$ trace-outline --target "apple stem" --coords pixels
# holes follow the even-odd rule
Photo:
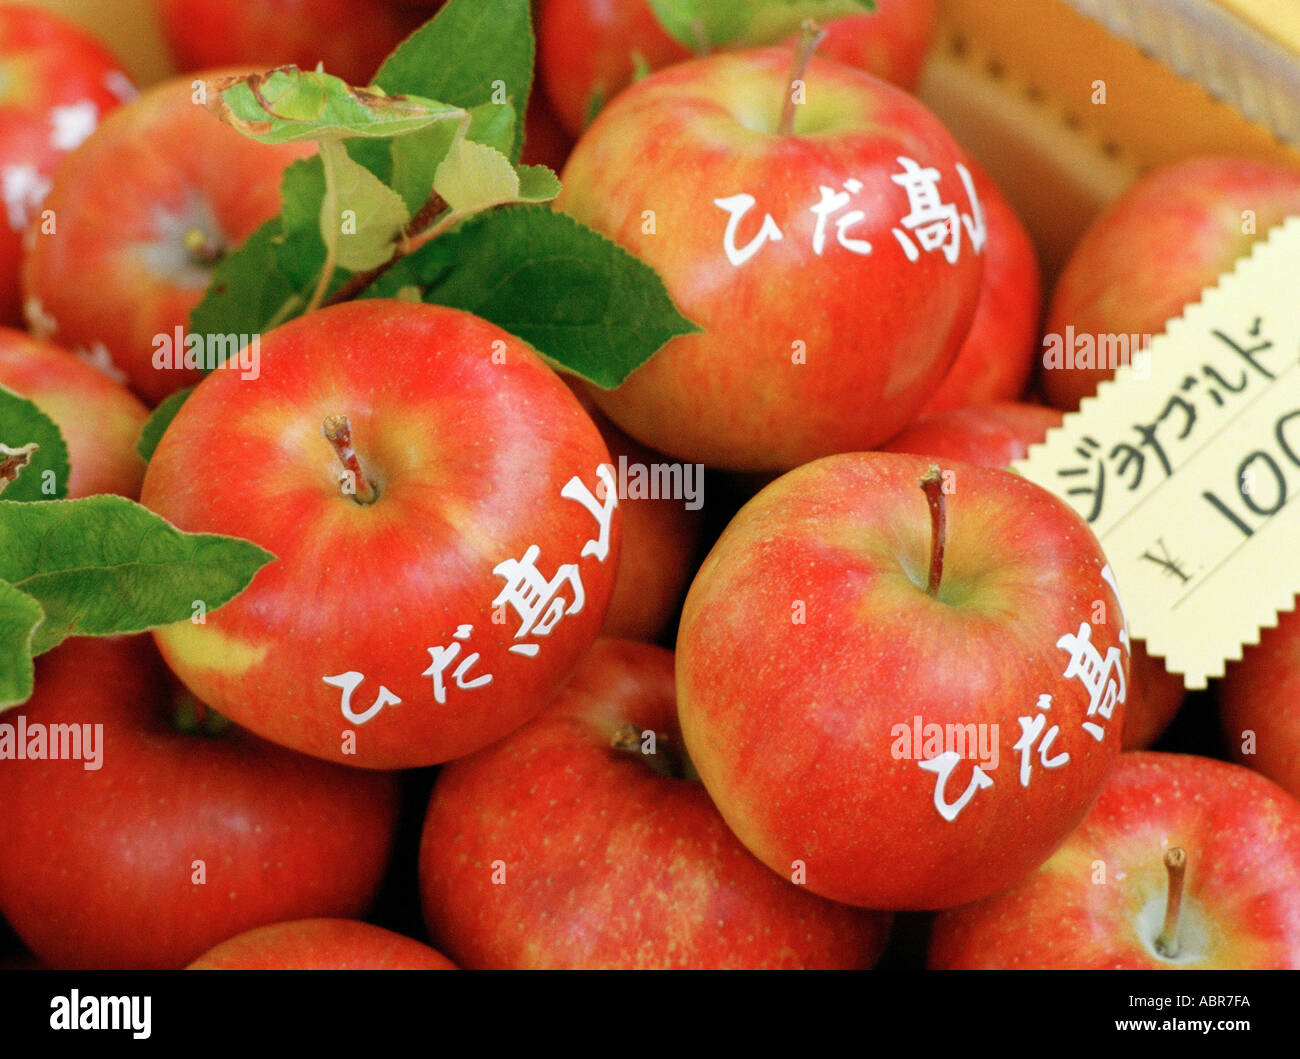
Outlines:
[[[194,227],[187,230],[183,237],[183,244],[190,257],[196,264],[205,265],[211,265],[216,263],[223,257],[223,250],[217,241],[212,239],[204,230],[198,227]]]
[[[932,532],[930,561],[926,593],[933,598],[937,598],[942,577],[946,539],[946,508],[942,483],[942,474],[938,465],[932,465],[927,473],[920,479],[919,483],[925,492],[931,515],[931,528]]]
[[[1186,861],[1185,851],[1180,847],[1170,847],[1163,856],[1168,878],[1168,887],[1166,909],[1162,928],[1155,941],[1156,952],[1169,959],[1177,958],[1180,948],[1177,938],[1177,930],[1182,898]]]
[[[223,715],[212,709],[191,694],[183,693],[176,702],[172,720],[173,728],[181,733],[203,735],[211,737],[221,736],[231,726],[231,722]]]
[[[792,135],[795,115],[794,84],[803,80],[808,66],[816,50],[826,35],[826,30],[810,19],[805,19],[802,23],[799,40],[795,48],[786,89],[782,112],[778,128],[778,135],[785,136]]]
[[[629,754],[633,754],[642,759],[645,765],[660,775],[690,781],[699,781],[699,776],[684,746],[676,744],[667,733],[656,731],[654,739],[655,752],[644,753],[642,729],[629,722],[617,729],[610,738],[610,748]]]
[[[330,442],[344,471],[340,476],[340,483],[344,495],[351,495],[358,504],[371,504],[377,499],[377,492],[369,481],[361,467],[352,444],[349,418],[344,415],[331,415],[324,419],[322,429],[325,436]],[[352,484],[352,489],[345,488],[345,484]]]

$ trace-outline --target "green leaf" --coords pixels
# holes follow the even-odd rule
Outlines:
[[[846,15],[869,13],[875,10],[874,0],[649,0],[651,8],[665,31],[684,46],[696,51],[725,46],[748,47],[775,43],[798,31],[804,19],[810,18],[820,22]]]
[[[191,386],[174,392],[162,401],[153,411],[142,429],[136,445],[137,451],[146,463],[150,461],[165,431],[177,413],[195,388]]]
[[[466,138],[493,148],[517,162],[518,158],[512,154],[515,139],[517,116],[515,109],[510,103],[495,103],[489,102],[470,108],[470,122]]]
[[[289,66],[267,72],[219,77],[205,82],[207,107],[224,122],[255,140],[269,144],[363,137],[389,138],[413,132],[438,122],[458,122],[466,116],[464,108],[413,95],[398,95],[350,86],[338,77],[317,71],[305,71]]]
[[[309,293],[315,285],[326,260],[326,249],[321,230],[321,211],[326,189],[323,159],[318,155],[295,163],[285,170],[281,183],[282,208],[280,217],[281,231],[272,244],[275,261],[280,272],[300,298],[300,303],[292,314],[297,316],[305,306]]]
[[[354,272],[373,268],[393,256],[395,240],[411,217],[400,195],[382,183],[367,169],[351,159],[341,145],[326,142],[321,143],[321,156],[325,171],[327,192],[322,200],[318,216],[321,236],[327,245],[333,240],[336,246],[335,259],[338,266]]]
[[[261,334],[272,325],[300,312],[306,300],[299,295],[299,286],[279,268],[276,243],[281,236],[281,221],[273,219],[254,232],[239,249],[227,255],[217,266],[203,299],[190,315],[190,332],[207,335],[230,334],[248,335]]]
[[[26,701],[33,692],[34,670],[32,651],[33,637],[45,615],[37,600],[0,580],[0,711]]]
[[[233,599],[274,556],[250,542],[218,534],[185,534],[146,508],[118,496],[103,495],[74,500],[22,503],[0,500],[0,578],[36,599],[47,616],[34,635],[31,653],[40,654],[70,636],[136,632],[190,618],[197,600],[210,611]]]
[[[519,166],[518,173],[520,186],[518,194],[519,201],[529,203],[541,203],[550,202],[560,194],[561,186],[559,179],[553,171],[543,165]]]
[[[474,312],[531,343],[537,350],[560,367],[606,388],[616,387],[672,337],[700,330],[677,311],[658,276],[651,268],[613,242],[573,220],[546,207],[522,206],[477,215],[403,260],[367,292],[370,296],[392,296],[412,285],[425,291],[425,300]]]
[[[426,204],[434,187],[435,174],[456,140],[458,130],[447,123],[392,141],[391,186],[399,193],[413,215]],[[465,138],[509,155],[514,141],[515,112],[510,104],[486,103],[470,109],[471,118]]]
[[[34,403],[0,384],[0,447],[0,461],[10,466],[9,472],[0,476],[0,490],[6,500],[23,501],[59,499],[65,496],[70,471],[67,447],[59,426]],[[25,457],[15,453],[34,443],[38,448]],[[9,480],[9,474],[17,475]]]
[[[389,94],[412,93],[467,108],[493,102],[510,102],[516,114],[525,114],[532,84],[534,41],[529,0],[451,0],[434,17],[399,46],[380,67],[373,82]],[[517,163],[523,144],[523,122],[517,120],[509,158]]]
[[[728,42],[730,46],[738,48],[763,46],[776,43],[798,32],[804,20],[809,19],[822,23],[840,17],[873,13],[876,9],[875,0],[761,0],[757,4],[749,3],[754,10],[748,24],[740,34]],[[714,6],[711,0],[707,6]]]
[[[376,139],[355,137],[342,141],[352,159],[370,170],[380,181],[392,185],[393,158],[395,147],[432,130],[443,129],[449,127],[454,130],[455,126],[451,122],[433,124],[428,130],[422,130],[394,139]]]
[[[583,119],[583,129],[589,127],[599,115],[608,101],[604,92],[597,87],[592,90],[588,98]]]
[[[434,184],[434,175],[456,137],[457,128],[448,125],[440,125],[393,141],[391,186],[402,198],[413,216],[430,197]]]
[[[515,202],[519,199],[520,181],[508,157],[490,147],[460,138],[453,144],[435,173],[434,188],[455,213],[469,213],[495,205]]]

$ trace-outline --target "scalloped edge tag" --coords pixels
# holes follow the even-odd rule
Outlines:
[[[1059,496],[1086,519],[1100,541],[1116,577],[1129,630],[1193,689],[1203,689],[1285,612],[1293,609],[1300,590],[1300,251],[1300,215],[1276,227],[1225,275],[1128,362],[1012,469]]]

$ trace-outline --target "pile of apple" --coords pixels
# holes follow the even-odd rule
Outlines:
[[[870,968],[887,948],[893,912],[927,912],[928,953],[892,957],[937,967],[1300,967],[1300,611],[1284,617],[1197,706],[1221,710],[1222,736],[1149,752],[1183,705],[1182,682],[1129,636],[1114,575],[1089,525],[1067,503],[1006,469],[1109,374],[1092,368],[1038,370],[1043,334],[1157,333],[1247,250],[1241,211],[1253,210],[1258,234],[1300,209],[1300,170],[1238,158],[1195,159],[1140,179],[1083,237],[1044,307],[1033,243],[997,186],[911,92],[935,33],[934,0],[725,3],[546,0],[534,6],[538,79],[518,160],[489,69],[474,93],[447,83],[441,104],[268,69],[290,64],[364,86],[381,59],[437,8],[430,34],[486,23],[533,68],[527,3],[301,3],[268,24],[260,6],[157,0],[183,75],[135,97],[112,56],[72,25],[24,5],[0,4],[0,628],[6,681],[36,655],[33,686],[0,716],[0,913],[37,963],[57,967]],[[358,140],[329,140],[329,122],[420,121],[437,166],[408,151],[388,172]],[[265,333],[213,371],[174,355],[201,319],[236,334],[260,318]],[[66,468],[38,463],[37,409],[66,447]],[[296,200],[320,144],[316,210]],[[261,239],[265,279],[231,263]],[[620,292],[644,317],[614,320],[605,301]],[[601,250],[600,263],[565,249],[571,236]],[[141,528],[125,556],[112,522]]]

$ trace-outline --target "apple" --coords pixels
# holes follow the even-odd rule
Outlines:
[[[608,448],[617,478],[627,486],[620,497],[623,541],[612,597],[601,632],[602,636],[653,642],[663,635],[676,614],[691,575],[702,533],[705,480],[702,467],[675,463],[632,440],[597,411],[579,387],[570,384],[595,423]],[[679,482],[682,487],[680,495],[673,495]]]
[[[228,0],[153,0],[160,26],[178,69],[186,72],[227,65],[252,65],[267,68],[291,64],[309,70],[322,63],[325,71],[355,85],[367,85],[386,56],[432,13],[407,12],[383,0],[260,0],[256,3],[233,3]]]
[[[145,466],[135,446],[149,412],[133,394],[98,370],[67,351],[12,329],[0,327],[0,384],[34,402],[60,429],[69,450],[68,498],[112,492],[135,500],[139,494]]]
[[[1059,410],[1012,402],[998,402],[924,415],[883,447],[882,451],[918,454],[946,460],[957,460],[1003,469],[1026,455],[1031,446],[1042,442],[1049,430],[1059,427],[1064,417]],[[1133,640],[1121,749],[1125,750],[1144,749],[1156,741],[1177,714],[1186,695],[1182,677],[1168,671],[1160,659],[1147,653],[1144,640]]]
[[[921,455],[1005,469],[1025,456],[1033,446],[1042,442],[1049,431],[1060,426],[1064,416],[1060,411],[1042,406],[1011,401],[994,401],[923,414],[903,431],[880,447],[880,451]]]
[[[615,240],[658,270],[678,307],[705,331],[674,338],[616,389],[590,391],[601,410],[636,440],[675,457],[733,470],[783,470],[829,453],[867,449],[886,440],[910,422],[952,362],[972,320],[979,295],[983,230],[978,201],[965,185],[965,156],[940,123],[915,98],[858,70],[813,57],[802,79],[806,101],[788,106],[793,58],[786,48],[711,56],[658,71],[620,94],[582,137],[567,163],[557,207]]]
[[[933,923],[929,964],[939,969],[1295,969],[1300,966],[1300,803],[1263,776],[1235,765],[1198,756],[1140,752],[1121,755],[1084,822],[1045,864],[1001,894],[940,914]]]
[[[528,165],[544,165],[557,172],[561,171],[573,146],[573,140],[559,123],[542,93],[534,91],[530,97],[525,116],[525,136],[521,162]]]
[[[0,823],[0,911],[40,961],[64,969],[178,969],[223,939],[262,924],[315,916],[355,917],[366,912],[384,874],[397,820],[398,802],[395,776],[334,766],[283,750],[233,727],[205,722],[191,697],[176,693],[147,636],[69,640],[36,660],[35,695],[0,719],[0,796],[6,808]],[[59,739],[60,751],[80,750],[80,759],[33,757],[53,754],[57,726],[70,726]]]
[[[952,461],[936,474],[929,458],[887,453],[854,453],[817,460],[780,477],[744,506],[720,536],[689,589],[676,641],[679,715],[689,757],[730,828],[751,852],[782,876],[803,865],[809,890],[842,902],[872,908],[923,910],[954,906],[1005,888],[1042,862],[1081,820],[1119,750],[1128,665],[1122,620],[1105,557],[1086,523],[1061,499],[1010,472]]]
[[[1230,663],[1219,687],[1220,718],[1232,759],[1263,774],[1300,799],[1300,608],[1281,614],[1275,627],[1262,630],[1258,643],[1245,648],[1240,660]]]
[[[343,919],[313,919],[267,925],[242,933],[215,946],[189,965],[188,970],[454,970],[456,966],[435,950],[408,937],[360,921]]]
[[[194,81],[188,77],[167,80],[112,114],[61,166],[45,204],[55,220],[32,228],[22,278],[25,310],[32,332],[72,350],[86,352],[105,369],[118,372],[147,403],[154,403],[200,377],[193,369],[154,366],[160,339],[187,325],[190,311],[200,300],[220,257],[280,211],[280,177],[287,164],[315,150],[307,144],[261,145],[214,119],[196,100]]]
[[[166,431],[146,472],[141,502],[184,530],[232,534],[252,540],[276,556],[241,595],[199,624],[186,621],[154,631],[169,665],[201,700],[265,738],[329,760],[381,769],[425,766],[458,757],[506,735],[542,708],[596,636],[606,613],[618,560],[618,503],[607,451],[593,423],[564,384],[524,342],[467,312],[394,300],[373,299],[341,304],[294,319],[263,337],[259,377],[247,381],[232,361],[202,381]]]
[[[1075,247],[1052,292],[1046,327],[1048,336],[1060,349],[1045,348],[1042,385],[1051,404],[1070,411],[1095,391],[1099,382],[1111,377],[1126,348],[1129,358],[1145,337],[1157,335],[1250,250],[1251,244],[1288,216],[1300,214],[1300,167],[1236,157],[1204,157],[1173,163],[1141,178],[1094,220]]]
[[[988,238],[981,294],[970,329],[946,375],[920,412],[924,415],[972,404],[1015,400],[1024,393],[1035,367],[1041,310],[1041,284],[1035,247],[1021,220],[996,184],[977,164],[968,165],[984,212]]]
[[[0,325],[17,325],[22,321],[19,276],[22,233],[39,214],[58,162],[94,129],[102,117],[136,94],[115,57],[93,36],[64,17],[29,6],[9,3],[0,5],[0,257]]]
[[[545,712],[506,739],[441,769],[429,806],[420,847],[420,887],[430,933],[462,967],[503,969],[582,968],[853,968],[871,966],[882,948],[890,917],[837,905],[773,874],[746,852],[729,831],[684,757],[675,714],[673,655],[661,648],[629,641],[599,640]]]
[[[692,53],[663,31],[647,0],[542,0],[538,13],[538,63],[546,91],[564,127],[577,138],[589,122],[589,115],[633,82],[639,71],[651,71],[692,58]],[[826,21],[827,37],[822,49],[825,56],[861,69],[909,90],[915,87],[937,23],[935,0],[878,0],[875,13],[846,16]],[[789,31],[778,27],[771,38],[756,43],[777,44]],[[792,15],[785,25],[797,25],[798,15]]]

